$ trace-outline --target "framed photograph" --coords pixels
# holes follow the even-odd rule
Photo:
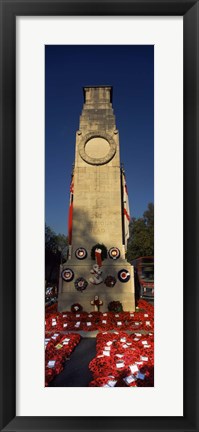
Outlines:
[[[198,139],[198,1],[158,2],[81,2],[31,1],[22,2],[1,0],[1,77],[2,110],[1,121],[1,306],[1,430],[9,431],[34,430],[164,430],[197,431],[199,426],[196,408],[198,400],[198,322],[197,318],[198,298],[198,153],[197,149]],[[102,314],[109,308],[110,313],[120,314],[117,323],[125,328],[131,309],[128,298],[132,269],[123,266],[128,228],[122,215],[122,223],[114,220],[115,243],[110,245],[104,234],[104,219],[111,232],[111,206],[117,215],[116,191],[108,213],[100,188],[108,189],[116,181],[118,167],[122,198],[127,191],[123,167],[120,172],[118,129],[130,177],[129,196],[133,198],[133,215],[139,219],[145,209],[141,207],[154,199],[148,191],[153,189],[153,166],[154,162],[155,240],[155,285],[141,286],[141,297],[149,290],[155,292],[155,379],[154,384],[148,369],[139,369],[139,358],[135,357],[137,371],[118,373],[107,380],[104,372],[96,373],[86,382],[80,367],[79,381],[69,380],[67,386],[59,378],[61,353],[66,352],[70,364],[69,341],[73,347],[77,344],[77,324],[83,332],[88,324],[96,330],[113,332],[116,327],[109,321],[109,326]],[[55,290],[58,297],[58,318],[47,314],[44,324],[45,291],[48,306],[52,304],[54,272],[45,267],[45,220],[47,233],[52,237],[51,227],[58,233],[61,220],[67,219],[69,190],[70,198],[67,262],[59,242],[58,282]],[[53,330],[60,331],[60,326],[69,326],[71,341],[61,338],[55,341]],[[153,333],[145,341],[142,334],[147,335],[147,317],[144,326],[134,343],[143,342],[151,349]],[[87,310],[86,298],[97,319],[84,314],[81,323],[81,308]],[[147,265],[140,278],[151,278],[151,260]],[[72,152],[76,154],[71,186],[69,182]],[[122,202],[122,213],[129,219],[127,196]],[[94,195],[88,196],[91,181],[95,186],[96,209],[93,203]],[[113,295],[114,284],[123,286],[123,294]],[[89,343],[81,358],[94,355]],[[79,215],[74,189],[79,202],[87,213]],[[127,257],[133,266],[144,266],[127,253]],[[103,284],[112,291],[107,304]],[[67,140],[74,143],[72,151],[65,147]],[[130,299],[133,313],[139,305]],[[142,302],[142,307],[138,313],[148,316]],[[44,338],[45,330],[47,351],[45,360]],[[74,203],[72,228],[70,210]],[[111,262],[107,271],[103,259]],[[76,313],[80,314],[80,321],[72,319]],[[140,214],[135,208],[140,198]],[[78,92],[83,86],[82,103]],[[70,309],[70,320],[63,312]],[[107,163],[109,168],[109,180],[105,172]],[[138,142],[136,152],[131,142]],[[122,244],[118,241],[121,226]],[[142,197],[140,190],[142,181],[144,192]],[[84,235],[89,225],[89,237]],[[128,384],[136,381],[134,388]],[[68,124],[65,128],[65,112]],[[98,296],[98,284],[102,288]]]

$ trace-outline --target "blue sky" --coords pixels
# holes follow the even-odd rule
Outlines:
[[[48,45],[45,49],[45,215],[46,223],[57,233],[67,234],[67,227],[70,181],[75,152],[75,134],[79,126],[79,118],[83,104],[83,87],[91,85],[113,85],[113,107],[116,118],[116,123],[120,138],[120,151],[121,161],[124,165],[128,189],[131,217],[141,217],[149,202],[154,202],[154,49],[152,45],[144,46],[129,45],[111,46],[107,45],[99,46],[92,45],[70,46],[66,45],[52,46]]]

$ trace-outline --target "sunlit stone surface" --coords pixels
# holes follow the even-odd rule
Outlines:
[[[107,311],[109,301],[121,301],[124,310],[134,311],[135,307],[134,296],[134,286],[133,267],[126,261],[123,239],[121,192],[121,176],[119,146],[119,135],[116,127],[115,118],[112,106],[112,88],[108,86],[101,86],[97,87],[84,87],[84,103],[79,125],[79,129],[76,134],[76,140],[74,174],[73,224],[72,237],[72,248],[71,257],[63,266],[60,271],[60,276],[58,306],[60,311],[68,310],[73,303],[80,303],[86,311],[93,310],[90,303],[96,294],[103,302],[100,311]],[[97,243],[104,244],[108,250],[113,247],[117,247],[120,252],[120,258],[114,260],[109,257],[102,262],[102,276],[103,280],[110,274],[116,278],[116,284],[112,287],[107,287],[104,282],[95,285],[89,282],[94,261],[90,257],[91,248]],[[80,277],[84,277],[88,283],[87,288],[82,292],[77,291],[74,284],[75,280]],[[74,279],[70,282],[65,282],[61,277],[61,271],[66,268],[70,268],[74,273]],[[123,283],[118,280],[118,272],[122,269],[126,269],[130,275],[130,281]],[[75,251],[82,246],[87,252],[87,259],[80,260],[76,258]]]

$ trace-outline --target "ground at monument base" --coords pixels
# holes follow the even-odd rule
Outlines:
[[[55,305],[51,306],[46,313],[46,322],[47,326],[46,331],[46,385],[52,386],[73,387],[84,387],[91,386],[110,387],[119,386],[150,387],[154,385],[153,380],[154,356],[154,310],[153,306],[140,299],[138,311],[133,314],[128,312],[114,313],[116,321],[113,318],[113,313],[106,312],[106,320],[103,313],[94,314],[93,312],[79,314],[68,312],[61,314],[55,311]],[[62,315],[67,315],[64,319],[68,318],[68,323],[71,327],[71,330],[63,331]],[[87,331],[87,321],[92,320],[96,330]],[[85,330],[78,330],[74,327],[78,320],[84,320],[81,324]],[[54,325],[48,331],[48,326],[50,322]],[[108,321],[103,324],[105,328],[101,329],[102,321]],[[62,328],[61,332],[58,327]]]
[[[87,387],[92,380],[92,374],[88,367],[89,362],[95,357],[96,353],[96,338],[82,338],[81,343],[79,343],[72,354],[70,360],[66,361],[65,366],[62,372],[56,376],[49,384],[50,387]]]

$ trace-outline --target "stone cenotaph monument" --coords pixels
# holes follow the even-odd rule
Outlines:
[[[124,311],[135,311],[134,286],[134,273],[133,268],[125,258],[126,245],[129,234],[128,230],[129,220],[128,198],[124,171],[120,164],[119,134],[116,127],[115,118],[112,106],[112,87],[108,86],[84,87],[84,103],[79,125],[79,129],[76,134],[75,162],[71,180],[69,218],[69,252],[67,261],[60,268],[58,307],[59,311],[70,310],[72,305],[80,303],[84,311],[97,310],[104,312],[108,310],[108,304],[113,301],[121,301]]]

